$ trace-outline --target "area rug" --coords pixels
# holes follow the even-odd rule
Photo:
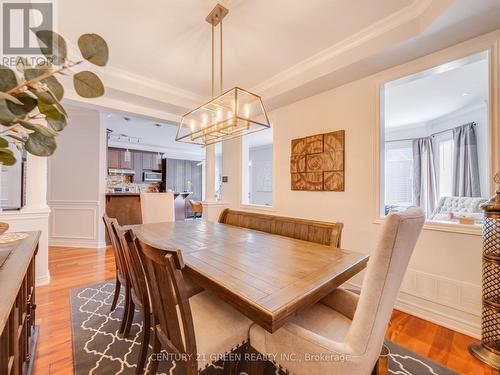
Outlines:
[[[73,289],[70,293],[74,373],[78,375],[84,375],[135,374],[137,357],[140,349],[141,332],[142,328],[140,314],[137,310],[129,338],[123,338],[118,335],[124,303],[124,297],[121,293],[117,307],[114,312],[109,311],[113,296],[114,288],[114,281],[109,281],[77,289]],[[390,341],[385,341],[390,351],[389,366],[389,373],[400,375],[449,375],[458,374],[435,362],[408,350]],[[175,375],[182,375],[181,368],[173,361],[162,361],[159,367],[158,374]],[[223,373],[220,361],[203,370],[202,375],[218,375]],[[274,366],[271,362],[265,362],[266,373],[278,375],[286,375],[284,371]],[[150,366],[150,357],[146,363],[146,373]]]

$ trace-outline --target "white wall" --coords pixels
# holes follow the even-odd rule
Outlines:
[[[379,201],[378,149],[379,131],[379,87],[383,83],[463,57],[497,45],[500,36],[498,32],[494,35],[482,37],[323,93],[280,108],[270,113],[274,126],[274,196],[273,209],[277,214],[329,221],[341,221],[345,223],[342,246],[347,249],[368,253],[373,247],[380,227],[378,223]],[[397,307],[405,311],[459,331],[478,337],[480,333],[481,280],[481,263],[482,243],[479,231],[472,229],[439,227],[438,229],[428,226],[423,232],[418,242],[398,298]],[[292,139],[343,129],[346,133],[345,167],[345,192],[308,192],[291,190],[289,169],[290,145]],[[223,200],[233,208],[240,208],[241,190],[241,139],[225,142],[223,146],[223,169],[230,181],[223,185]],[[493,167],[498,166],[496,147],[492,147]],[[498,98],[494,97],[493,111],[498,111]],[[492,68],[498,80],[498,62]],[[498,118],[495,112],[492,121],[498,128]],[[360,285],[360,277],[350,280],[355,285]],[[464,231],[457,234],[454,230]]]
[[[56,152],[49,160],[48,202],[51,208],[49,241],[51,246],[88,247],[92,248],[105,247],[104,230],[101,218],[104,212],[106,145],[105,127],[101,125],[101,115],[97,110],[70,110],[70,120],[67,127],[58,138],[58,148]]]

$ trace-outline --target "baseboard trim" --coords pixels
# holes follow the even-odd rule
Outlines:
[[[49,238],[49,247],[57,247],[80,248],[86,248],[91,249],[102,248],[106,248],[106,243],[93,240],[70,239],[54,238]]]
[[[459,315],[470,314],[466,312],[425,299],[415,295],[407,295],[416,301],[412,302],[404,299],[404,295],[408,293],[400,293],[393,308],[436,324],[478,339],[480,338],[481,334],[480,318],[473,315],[471,316],[478,321],[473,321],[460,318]],[[360,286],[350,282],[346,282],[344,285],[349,288],[356,290],[360,290]],[[439,311],[439,307],[456,312],[455,317],[451,314]]]
[[[401,311],[417,317],[431,322],[474,338],[480,339],[481,335],[481,329],[480,324],[475,324],[475,323],[466,321],[462,319],[446,315],[436,310],[419,306],[419,305],[398,299],[395,304],[395,308]]]
[[[35,286],[39,286],[46,285],[50,283],[50,274],[47,273],[46,275],[40,277],[36,277],[35,284]]]

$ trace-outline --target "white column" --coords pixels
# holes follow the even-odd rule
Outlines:
[[[47,158],[43,157],[39,157],[28,154],[27,157],[26,186],[26,204],[22,211],[48,209],[47,200]]]
[[[38,253],[35,260],[36,266],[36,285],[40,285],[48,283],[50,279],[48,267],[48,244],[49,216],[50,210],[47,204],[47,158],[38,157],[28,154],[27,158],[26,177],[26,205],[19,211],[9,211],[0,213],[0,221],[7,222],[10,226],[9,231],[13,232],[34,231],[41,231]]]
[[[208,145],[205,149],[205,198],[204,202],[208,203],[215,202],[215,145]]]

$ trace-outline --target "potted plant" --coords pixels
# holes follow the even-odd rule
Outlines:
[[[68,125],[68,115],[61,103],[64,93],[64,88],[56,77],[64,75],[72,75],[74,88],[78,95],[85,98],[95,98],[104,95],[104,85],[96,74],[87,70],[75,71],[83,62],[87,61],[98,66],[104,66],[108,63],[109,52],[107,44],[103,38],[96,34],[83,34],[78,40],[78,47],[82,57],[76,61],[68,59],[67,44],[63,37],[49,29],[36,32],[41,51],[45,57],[42,65],[30,66],[25,58],[19,56],[16,60],[16,68],[12,69],[6,66],[0,65],[0,163],[6,166],[12,166],[17,162],[12,148],[38,156],[47,157],[53,154],[57,147],[56,136]],[[0,224],[0,233],[4,233],[8,226]]]

